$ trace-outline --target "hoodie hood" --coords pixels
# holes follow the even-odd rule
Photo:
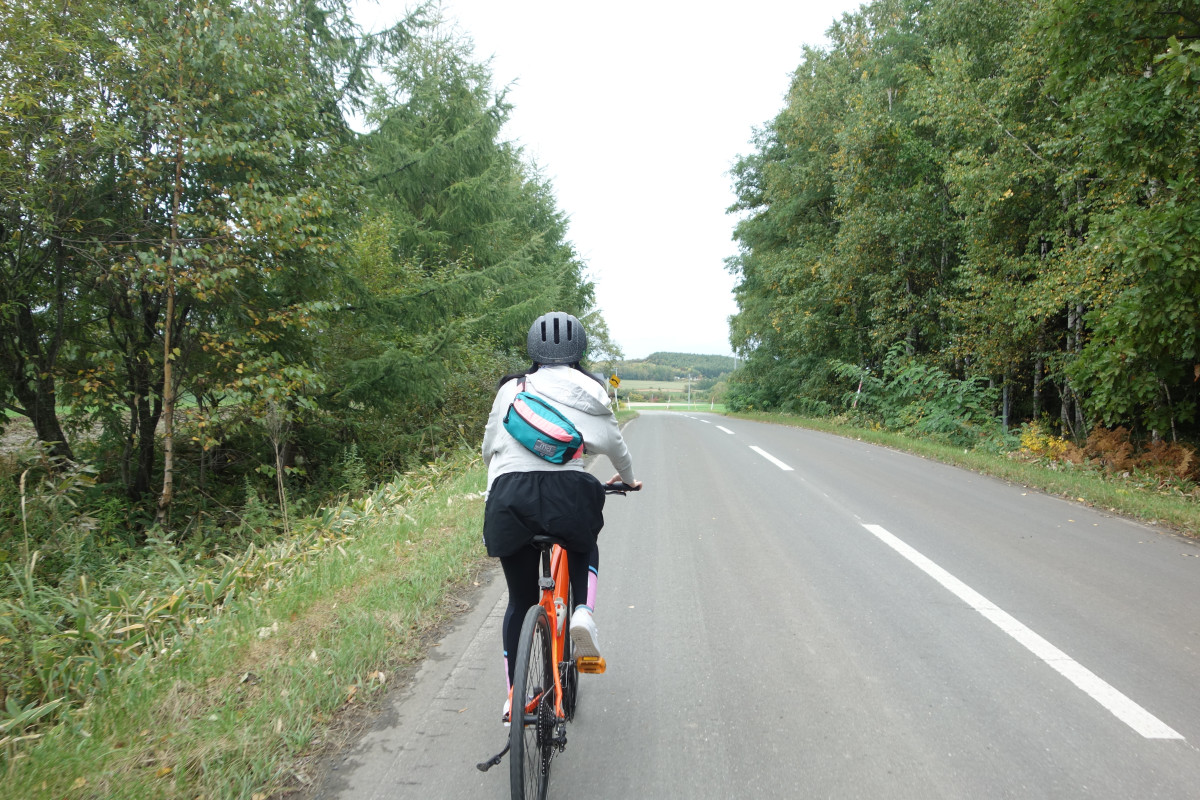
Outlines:
[[[605,415],[611,413],[608,394],[604,386],[595,379],[581,371],[568,366],[544,366],[526,377],[526,387],[534,393],[548,399],[591,415]]]

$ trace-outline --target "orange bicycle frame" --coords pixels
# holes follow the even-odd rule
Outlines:
[[[555,712],[560,719],[566,716],[563,706],[563,692],[559,666],[565,652],[566,638],[569,634],[563,616],[559,612],[559,608],[566,610],[570,599],[570,586],[567,551],[558,545],[553,545],[549,556],[552,587],[543,587],[539,604],[545,611],[548,617],[552,633],[552,670],[554,682]],[[534,698],[526,707],[526,713],[532,713],[536,708],[538,700]]]

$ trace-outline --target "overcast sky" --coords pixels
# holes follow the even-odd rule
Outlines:
[[[730,354],[727,318],[737,310],[731,294],[735,281],[723,261],[737,251],[731,236],[735,218],[725,213],[734,200],[730,170],[738,155],[750,153],[752,133],[781,111],[791,72],[800,64],[803,45],[823,46],[827,29],[843,12],[858,9],[860,1],[740,0],[736,3],[613,0],[603,3],[578,3],[567,0],[444,0],[445,11],[475,43],[476,60],[490,59],[496,88],[510,86],[508,99],[515,107],[503,136],[519,143],[550,180],[559,206],[570,218],[569,237],[587,265],[605,319],[627,358],[642,358],[655,351]],[[362,24],[370,30],[401,17],[402,4],[357,0]]]

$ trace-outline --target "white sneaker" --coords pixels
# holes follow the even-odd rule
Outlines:
[[[570,635],[575,647],[575,657],[600,657],[597,628],[591,611],[581,606],[572,614],[570,628]]]
[[[511,721],[511,706],[512,698],[510,689],[509,695],[504,704],[502,718],[503,727],[510,727]]]

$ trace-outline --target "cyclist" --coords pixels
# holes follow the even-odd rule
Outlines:
[[[585,470],[580,458],[556,465],[527,449],[504,428],[503,420],[519,390],[542,398],[571,421],[582,435],[587,452],[606,454],[618,472],[608,483],[622,480],[636,489],[631,458],[611,408],[605,384],[579,366],[588,344],[584,327],[576,317],[562,312],[551,312],[536,319],[527,333],[527,353],[534,363],[528,371],[501,378],[485,430],[482,451],[488,470],[488,489],[485,507],[484,538],[489,556],[499,557],[508,589],[508,604],[503,620],[502,634],[508,691],[503,720],[508,724],[514,668],[508,653],[515,653],[525,612],[538,602],[539,552],[530,542],[535,534],[551,535],[567,542],[571,589],[577,604],[571,615],[570,634],[579,656],[600,656],[598,637],[594,618],[599,555],[596,539],[603,525],[604,490],[602,484]]]

